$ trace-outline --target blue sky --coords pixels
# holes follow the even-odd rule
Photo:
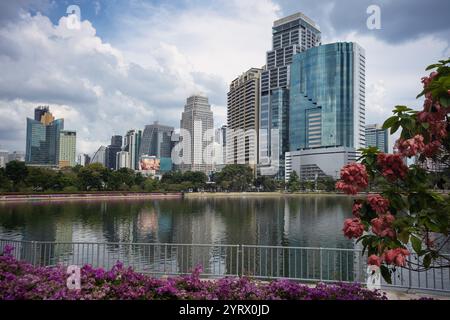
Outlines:
[[[208,94],[214,113],[216,126],[226,123],[226,94],[230,81],[251,67],[261,67],[265,62],[265,52],[271,48],[271,27],[274,20],[299,11],[305,13],[321,27],[323,43],[339,41],[356,41],[365,48],[367,59],[367,123],[382,122],[390,113],[393,106],[402,103],[418,109],[421,102],[415,100],[426,65],[449,56],[450,24],[446,15],[450,12],[450,2],[443,0],[416,1],[404,0],[235,0],[121,1],[117,0],[93,1],[20,0],[0,2],[0,114],[0,148],[11,150],[25,150],[25,117],[32,116],[35,105],[48,104],[56,116],[65,118],[66,128],[78,130],[77,148],[79,152],[93,153],[101,144],[107,144],[111,134],[123,134],[130,128],[142,129],[144,125],[157,121],[177,127],[186,97],[191,93],[202,92]],[[82,25],[80,30],[67,30],[66,8],[73,3],[81,8]],[[381,7],[381,30],[370,30],[366,27],[367,7],[375,3]]]

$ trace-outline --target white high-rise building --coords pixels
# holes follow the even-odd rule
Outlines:
[[[100,146],[100,147],[95,153],[92,158],[90,163],[99,163],[103,165],[105,165],[106,161],[106,147],[104,146]]]
[[[117,170],[123,168],[130,168],[130,159],[129,152],[125,151],[121,151],[116,154],[116,168]]]
[[[133,129],[128,131],[124,138],[124,146],[123,151],[127,151],[129,154],[129,162],[127,166],[129,168],[133,170],[138,170],[139,168],[139,154],[141,142],[142,133],[141,130],[140,130]]]
[[[214,135],[213,112],[206,96],[198,95],[193,95],[187,99],[180,123],[181,132],[180,133],[180,141],[182,148],[183,158],[182,163],[175,163],[181,171],[201,171],[207,174],[213,170],[213,150]],[[212,155],[210,157],[204,157],[204,153]],[[212,147],[209,154],[207,146]],[[183,135],[184,130],[189,136]]]

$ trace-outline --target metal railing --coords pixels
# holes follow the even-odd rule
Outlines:
[[[7,240],[0,239],[0,254],[6,245],[14,247],[13,254],[16,259],[29,262],[36,266],[79,265],[89,264],[95,267],[110,269],[117,261],[121,261],[124,265],[132,267],[135,271],[157,276],[189,274],[196,266],[202,265],[202,277],[245,276],[266,280],[281,278],[307,282],[333,282],[340,281],[365,283],[367,266],[366,259],[358,249],[271,246],[253,245],[194,244],[154,243],[106,243],[29,241]],[[393,287],[416,290],[427,290],[439,292],[450,292],[450,269],[432,269],[422,272],[416,272],[400,267],[392,277],[392,284],[382,283],[386,287]],[[413,254],[411,260],[418,259]]]

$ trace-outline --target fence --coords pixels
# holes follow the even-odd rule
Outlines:
[[[18,260],[25,260],[37,266],[78,265],[90,264],[95,267],[111,268],[118,260],[126,266],[131,266],[136,271],[157,276],[166,275],[181,275],[189,273],[200,264],[203,268],[202,276],[208,277],[239,276],[243,275],[266,280],[281,278],[309,282],[332,282],[339,281],[364,283],[366,279],[366,258],[362,256],[361,251],[356,249],[246,245],[200,244],[146,243],[106,243],[23,241],[0,239],[0,253],[7,244],[14,247],[13,254]],[[450,292],[450,269],[432,269],[419,273],[400,267],[392,278],[392,284],[383,283],[383,286],[410,289]],[[410,259],[418,259],[413,254]]]

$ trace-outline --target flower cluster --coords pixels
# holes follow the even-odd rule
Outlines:
[[[383,261],[387,264],[389,265],[393,265],[401,267],[405,266],[406,262],[406,258],[410,255],[410,253],[407,249],[403,248],[395,248],[382,253],[381,256],[374,255],[374,254],[368,257],[368,264],[371,265],[375,265],[380,266]]]
[[[360,218],[354,217],[356,218],[351,219],[347,219],[344,221],[344,225],[343,230],[345,236],[350,239],[355,238],[359,238],[363,233],[365,229],[363,224],[362,223]]]
[[[387,212],[389,208],[389,200],[385,198],[378,194],[373,194],[375,195],[370,195],[369,194],[367,200],[373,210],[378,214],[383,214]]]
[[[383,214],[378,216],[378,217],[371,220],[371,224],[373,233],[381,237],[384,237],[395,238],[396,234],[393,228],[392,229],[392,224],[395,219],[395,217],[388,212],[387,214]]]
[[[81,267],[81,290],[69,290],[66,285],[67,276],[63,267],[35,267],[28,263],[19,261],[10,255],[9,247],[0,258],[0,300],[26,299],[75,300],[103,300],[168,299],[249,300],[247,299],[276,300],[284,299],[297,300],[386,300],[386,296],[379,291],[371,291],[355,283],[318,284],[314,287],[303,285],[293,281],[281,280],[263,283],[244,277],[239,278],[227,277],[212,281],[201,281],[200,276],[201,268],[196,268],[191,275],[180,277],[174,277],[163,280],[155,278],[135,272],[130,268],[126,268],[119,262],[109,271],[87,265]]]
[[[348,194],[355,194],[360,191],[364,190],[368,185],[368,176],[366,168],[363,164],[357,163],[351,163],[346,165],[342,168],[340,174],[342,179],[336,183],[336,188]]]
[[[420,134],[416,135],[412,138],[407,140],[399,139],[396,143],[395,148],[405,157],[410,157],[414,156],[419,153],[421,153],[425,150],[424,137]]]
[[[377,164],[379,167],[382,175],[388,180],[392,182],[397,181],[397,179],[403,179],[407,176],[408,168],[405,164],[401,155],[399,154],[391,154],[379,153],[377,156]]]
[[[393,264],[397,266],[404,266],[406,261],[406,257],[410,255],[410,253],[407,249],[403,248],[396,248],[387,251],[384,256],[384,259],[387,264]]]

